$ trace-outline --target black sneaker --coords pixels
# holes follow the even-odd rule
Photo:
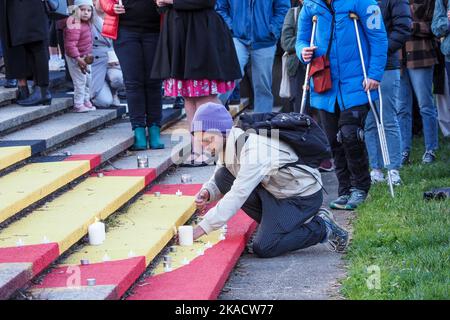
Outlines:
[[[321,208],[318,215],[324,222],[326,226],[327,231],[327,235],[324,241],[328,244],[328,248],[332,251],[340,253],[344,253],[345,252],[349,242],[349,234],[347,230],[340,226],[338,224],[334,219],[332,213],[325,209]]]
[[[350,195],[344,195],[340,196],[335,200],[330,203],[330,205],[329,205],[331,209],[344,210],[345,210],[349,199],[350,199]]]
[[[425,164],[429,164],[433,163],[436,159],[436,155],[435,155],[434,151],[426,151],[424,155],[423,156],[422,163]]]
[[[410,165],[411,164],[410,159],[410,153],[408,152],[403,152],[402,154],[402,158],[401,162],[402,166]]]

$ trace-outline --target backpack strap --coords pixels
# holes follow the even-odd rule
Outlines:
[[[326,189],[323,185],[322,183],[317,177],[307,170],[299,166],[302,164],[298,161],[291,163],[289,163],[281,167],[280,170],[291,167],[291,168],[295,168],[302,172],[307,174],[313,177],[316,181],[321,187],[327,195],[329,194]]]

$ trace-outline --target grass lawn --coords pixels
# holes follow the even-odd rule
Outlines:
[[[343,281],[342,292],[347,299],[450,299],[450,200],[428,202],[423,200],[423,192],[439,187],[450,187],[450,139],[441,139],[437,162],[433,165],[425,166],[421,164],[423,149],[423,139],[416,139],[412,156],[413,165],[404,168],[401,172],[404,185],[395,189],[397,198],[391,199],[387,185],[377,185],[371,190],[369,200],[358,209],[354,223],[354,234],[352,244],[346,257],[348,264],[348,278]],[[378,273],[380,281],[378,287],[376,281]],[[368,288],[367,281],[371,284],[372,289]]]

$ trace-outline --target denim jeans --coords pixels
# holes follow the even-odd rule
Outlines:
[[[381,85],[381,89],[383,97],[383,120],[391,165],[386,168],[389,170],[398,170],[401,166],[401,139],[400,128],[397,113],[397,102],[400,85],[400,70],[389,70],[384,73]],[[365,136],[367,151],[368,149],[369,162],[372,169],[381,169],[385,167],[381,151],[376,121],[372,111],[370,111],[366,120],[365,129]],[[380,105],[377,102],[377,107]]]
[[[123,74],[127,94],[127,98],[132,128],[151,126],[154,123],[160,126],[162,115],[162,99],[161,94],[162,80],[151,79],[151,72],[159,37],[159,33],[147,33],[131,31],[123,27],[119,28],[118,37],[114,44],[114,48],[119,59]]]
[[[276,46],[254,50],[249,46],[247,46],[237,39],[233,39],[241,69],[242,74],[244,74],[244,70],[246,65],[251,61],[252,78],[254,97],[254,112],[272,112],[274,100],[272,92],[272,70],[275,56]],[[223,103],[226,103],[232,93],[231,91],[224,94],[219,97]]]
[[[400,90],[397,108],[401,134],[402,147],[401,148],[402,152],[410,152],[412,143],[412,115],[413,91],[417,97],[423,124],[423,129],[426,151],[434,151],[438,149],[438,133],[437,110],[434,104],[432,89],[433,79],[433,66],[426,68],[420,68],[414,69],[408,68],[403,70],[400,83]]]

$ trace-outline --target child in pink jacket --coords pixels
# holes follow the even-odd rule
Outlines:
[[[74,89],[74,111],[80,113],[92,111],[96,109],[90,101],[90,92],[89,88],[90,80],[90,67],[85,58],[92,55],[93,42],[91,30],[91,26],[93,14],[93,4],[92,0],[74,0],[73,13],[68,19],[64,33],[65,51],[68,68],[73,81]]]

